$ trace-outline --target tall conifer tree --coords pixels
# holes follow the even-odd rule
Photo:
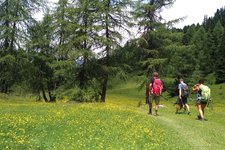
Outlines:
[[[2,69],[3,73],[0,73],[0,88],[3,84],[4,88],[2,90],[2,91],[7,92],[9,88],[16,80],[18,69],[17,67],[21,65],[19,64],[14,66],[15,65],[12,64],[18,63],[17,57],[18,49],[21,50],[23,49],[27,39],[27,28],[35,21],[33,18],[33,14],[39,10],[40,6],[43,6],[42,0],[1,0],[0,3],[0,48],[1,46],[0,53],[1,61],[0,63]],[[5,61],[7,59],[8,59],[7,63],[1,63]],[[15,67],[13,69],[9,69],[12,68],[9,66],[13,66]],[[7,74],[7,76],[4,75]]]

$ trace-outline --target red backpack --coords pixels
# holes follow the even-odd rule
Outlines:
[[[162,85],[162,81],[159,79],[154,79],[152,87],[152,93],[155,95],[160,95],[162,91],[162,87],[163,89]]]

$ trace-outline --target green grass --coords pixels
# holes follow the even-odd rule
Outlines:
[[[35,102],[35,98],[31,96],[27,97],[7,95],[0,95],[0,149],[42,149],[60,149],[58,150],[67,149],[119,149],[197,149],[225,149],[225,115],[224,110],[225,102],[224,93],[225,84],[211,86],[214,108],[206,108],[206,114],[207,121],[203,122],[196,120],[197,112],[193,101],[190,101],[191,115],[184,113],[175,115],[175,108],[173,104],[177,98],[170,98],[168,102],[161,97],[161,103],[166,107],[159,110],[160,116],[156,117],[148,114],[148,107],[145,103],[145,89],[138,91],[136,83],[127,83],[122,86],[112,89],[108,93],[106,103],[86,103],[82,104],[63,102],[48,104],[40,102]]]

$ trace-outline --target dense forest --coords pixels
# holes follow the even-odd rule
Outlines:
[[[181,29],[173,28],[180,19],[164,22],[160,13],[163,9],[174,6],[175,0],[102,0],[61,0],[53,6],[41,0],[1,0],[0,7],[0,92],[5,93],[26,91],[28,93],[32,93],[36,94],[39,100],[42,99],[47,102],[53,102],[66,96],[71,100],[83,102],[90,102],[94,101],[105,102],[107,90],[110,80],[114,78],[126,80],[129,75],[141,77],[144,83],[148,81],[149,77],[153,71],[158,71],[164,80],[165,87],[170,94],[173,95],[174,80],[179,76],[183,76],[187,80],[189,84],[193,84],[200,78],[205,78],[209,84],[217,84],[225,82],[225,15],[225,8],[217,9],[213,17],[209,17],[205,16],[201,24],[186,26]],[[137,29],[140,34],[137,38],[131,39],[121,46],[125,33],[129,35],[132,29]],[[45,12],[43,18],[40,22],[34,18],[34,14],[41,11]]]

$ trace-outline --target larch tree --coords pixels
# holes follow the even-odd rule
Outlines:
[[[95,50],[101,47],[99,32],[100,32],[99,14],[98,1],[94,0],[82,0],[74,1],[60,0],[57,5],[56,8],[57,11],[54,11],[53,15],[55,16],[54,27],[55,25],[55,34],[54,34],[56,41],[57,60],[54,66],[56,69],[56,74],[61,81],[68,85],[72,88],[77,88],[80,93],[79,101],[83,101],[83,97],[85,97],[85,93],[87,94],[89,90],[95,91],[94,95],[98,95],[95,93],[101,93],[97,90],[94,79],[100,75],[96,75],[96,69],[97,71],[96,62],[96,57]],[[72,68],[68,70],[67,68]]]
[[[1,58],[0,63],[3,72],[4,73],[0,73],[0,86],[4,87],[1,87],[1,91],[7,92],[9,88],[16,80],[17,72],[17,68],[16,67],[20,65],[14,65],[14,64],[18,63],[17,57],[18,49],[22,50],[27,39],[27,30],[28,26],[32,24],[33,21],[34,23],[33,14],[38,11],[39,11],[40,7],[40,6],[44,6],[42,0],[3,0],[1,1],[0,2],[0,48],[1,46],[0,55]],[[7,58],[7,62],[5,61]],[[14,66],[14,68],[10,67]]]
[[[140,63],[143,68],[143,69],[147,70],[147,75],[148,77],[150,73],[154,71],[160,71],[160,68],[161,64],[166,60],[161,58],[160,57],[160,49],[163,45],[163,39],[159,37],[161,36],[163,32],[160,32],[165,29],[165,25],[161,23],[162,19],[161,14],[160,14],[163,8],[172,6],[174,2],[174,0],[151,0],[147,1],[143,0],[142,1],[138,1],[134,11],[134,16],[138,22],[137,25],[139,28],[140,33],[141,31],[141,37],[138,39],[137,44],[137,49],[139,49],[141,54],[142,54],[140,58]]]
[[[113,73],[116,69],[111,65],[111,61],[112,51],[116,49],[115,48],[119,47],[123,37],[123,32],[130,32],[127,30],[127,26],[131,24],[131,20],[128,8],[130,4],[131,1],[127,0],[99,0],[97,7],[98,11],[98,20],[97,24],[98,24],[100,28],[99,37],[99,42],[101,46],[101,49],[102,57],[99,62],[100,62],[101,66],[101,97],[101,102],[105,102],[106,96],[107,87],[110,73]]]
[[[222,22],[218,21],[215,26],[213,32],[214,42],[216,46],[213,48],[215,48],[214,51],[214,55],[215,57],[214,62],[215,68],[216,82],[219,83],[223,83],[225,81],[224,78],[224,71],[225,73],[224,66],[224,53],[225,55],[224,50],[224,43],[223,39],[224,41],[225,32],[224,28],[221,23]]]
[[[29,39],[30,39],[27,43],[27,45],[28,57],[30,61],[30,65],[28,69],[29,76],[28,81],[29,79],[29,84],[31,88],[34,91],[39,94],[42,94],[43,99],[44,97],[45,102],[51,102],[55,101],[55,96],[53,95],[53,91],[55,87],[54,81],[53,78],[53,69],[50,64],[54,61],[55,57],[55,52],[51,44],[53,36],[53,25],[52,27],[53,17],[49,14],[45,14],[43,20],[40,22],[38,22],[29,28],[29,35],[30,33]]]
[[[75,36],[75,31],[77,30],[76,23],[73,22],[70,18],[70,14],[72,14],[71,9],[73,8],[70,1],[66,0],[59,0],[57,4],[56,3],[55,8],[52,15],[54,19],[52,25],[54,30],[53,33],[53,38],[52,42],[54,46],[55,55],[55,59],[52,63],[52,66],[54,70],[54,77],[56,82],[56,86],[59,87],[65,85],[70,85],[70,86],[74,85],[73,80],[74,82],[74,73],[73,73],[75,69],[74,62],[74,58],[71,58],[70,54],[73,50],[74,52],[75,46],[70,42],[72,41],[74,36]]]
[[[211,70],[209,67],[210,65],[210,52],[209,48],[207,44],[208,41],[207,34],[203,26],[196,31],[192,39],[192,42],[194,46],[193,49],[193,55],[195,59],[195,64],[192,64],[196,66],[198,64],[203,77],[207,75]]]

